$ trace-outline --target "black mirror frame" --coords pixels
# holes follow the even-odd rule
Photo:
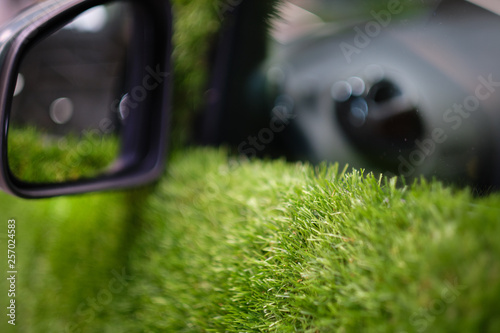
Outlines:
[[[171,5],[168,0],[48,0],[27,9],[12,21],[0,29],[0,154],[1,158],[0,171],[0,189],[8,193],[25,198],[39,198],[130,187],[152,182],[163,173],[168,135],[172,79],[171,71],[172,33]],[[125,143],[120,157],[123,165],[115,172],[98,178],[58,184],[36,184],[23,182],[14,177],[9,168],[7,146],[10,108],[17,78],[17,71],[24,52],[31,46],[57,30],[88,9],[112,2],[126,2],[132,4],[134,11],[134,31],[133,42],[135,47],[131,47],[131,60],[127,64],[130,75],[126,84],[130,87],[142,86],[146,74],[152,70],[162,74],[164,79],[157,88],[148,92],[144,102],[140,104],[138,112],[141,116],[134,120],[134,124],[125,127],[124,132]]]

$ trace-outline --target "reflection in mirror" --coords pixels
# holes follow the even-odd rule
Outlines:
[[[19,180],[32,183],[54,183],[72,181],[102,175],[113,165],[120,153],[120,133],[121,119],[113,108],[114,102],[121,96],[126,57],[130,35],[129,29],[131,12],[127,4],[119,3],[95,7],[85,12],[58,31],[28,50],[21,62],[10,115],[8,138],[8,159],[11,172]]]
[[[247,113],[262,114],[281,120],[279,133],[282,144],[263,135],[254,146],[247,139],[239,148],[240,152],[252,156],[274,144],[294,159],[306,159],[317,162],[326,160],[382,173],[413,178],[423,175],[465,185],[490,185],[498,172],[498,137],[500,94],[500,67],[497,62],[500,57],[500,8],[495,1],[481,0],[460,1],[408,0],[356,1],[291,0],[282,2],[279,15],[273,20],[267,42],[267,57],[255,70],[246,88],[248,105],[252,107]]]

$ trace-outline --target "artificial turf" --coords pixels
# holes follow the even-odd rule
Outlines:
[[[174,153],[165,175],[156,186],[137,190],[28,201],[0,194],[0,209],[3,228],[0,232],[0,251],[6,251],[8,219],[17,219],[17,326],[7,325],[7,286],[5,278],[0,279],[0,298],[2,305],[0,332],[291,332],[500,332],[500,282],[500,196],[496,194],[481,198],[473,197],[468,190],[453,189],[435,181],[396,187],[395,181],[332,166],[315,167],[278,161],[248,161],[228,156],[224,150],[182,149]],[[190,135],[188,129],[201,102],[207,74],[207,63],[201,57],[209,47],[210,35],[218,30],[221,6],[237,2],[175,0],[175,116],[174,141],[180,147]],[[5,255],[3,270],[7,272]]]
[[[28,203],[2,195],[5,218],[16,218],[18,223],[20,285],[18,327],[24,332],[252,332],[498,332],[500,328],[500,241],[499,195],[495,194],[481,198],[474,198],[467,189],[452,189],[437,182],[420,182],[400,188],[394,180],[325,165],[317,167],[280,161],[249,161],[228,157],[224,150],[189,149],[174,153],[166,174],[156,187],[133,192],[111,193],[45,200]]]
[[[15,177],[23,181],[37,183],[54,183],[72,181],[99,176],[106,172],[107,168],[111,167],[120,153],[120,141],[118,137],[113,135],[97,135],[87,134],[79,136],[75,135],[57,136],[44,133],[35,127],[15,128],[10,127],[8,138],[8,157],[9,167]]]

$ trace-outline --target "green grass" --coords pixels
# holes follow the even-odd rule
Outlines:
[[[483,198],[473,198],[467,190],[454,190],[435,182],[396,188],[394,181],[331,168],[263,161],[248,162],[228,158],[224,151],[196,149],[179,151],[174,154],[166,173],[157,186],[137,190],[28,201],[0,194],[0,251],[6,251],[7,219],[17,220],[17,325],[14,329],[6,324],[6,310],[1,311],[0,332],[288,332],[500,332],[500,262],[499,194]],[[202,56],[209,47],[209,36],[219,28],[217,1],[195,1],[175,0],[175,124],[173,141],[179,146],[189,137],[189,127],[202,100],[205,84],[207,63]],[[0,298],[3,310],[8,304],[6,279],[0,280]],[[6,272],[6,255],[1,268]]]
[[[18,221],[20,275],[19,320],[23,332],[60,332],[66,327],[83,332],[294,332],[499,332],[500,320],[496,310],[500,307],[500,242],[499,195],[474,199],[467,190],[453,190],[433,181],[396,188],[395,182],[354,171],[345,172],[333,167],[314,167],[277,161],[245,161],[229,158],[224,151],[196,149],[174,153],[167,174],[155,188],[134,193],[115,193],[27,202],[4,196],[4,219],[15,217]],[[124,288],[109,288],[117,272],[125,273]]]
[[[59,137],[47,134],[33,127],[21,128],[14,128],[9,128],[8,145],[9,166],[15,177],[26,182],[45,183],[73,181],[85,178],[90,178],[101,175],[116,159],[120,152],[120,140],[116,136],[110,135],[97,137],[89,134],[78,137],[74,135],[68,135],[64,137]]]

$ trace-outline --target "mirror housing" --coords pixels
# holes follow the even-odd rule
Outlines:
[[[47,197],[129,187],[148,183],[158,178],[163,170],[167,143],[171,93],[171,45],[172,27],[170,1],[158,0],[124,1],[88,0],[49,0],[28,8],[9,23],[0,28],[0,154],[1,158],[0,177],[0,188],[8,193],[27,198]],[[33,46],[60,29],[87,10],[97,6],[116,2],[127,2],[133,7],[133,20],[131,43],[127,52],[125,87],[130,96],[141,96],[130,103],[134,109],[133,116],[122,129],[121,137],[122,141],[120,153],[111,170],[97,177],[59,183],[30,183],[17,178],[9,167],[8,138],[10,113],[20,65],[24,56]],[[158,80],[153,89],[149,81],[152,75]]]

